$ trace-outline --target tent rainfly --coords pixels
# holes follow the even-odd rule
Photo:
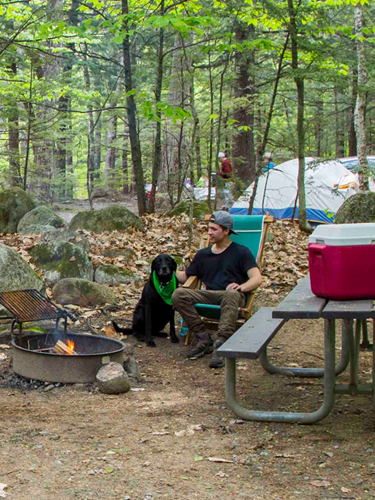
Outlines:
[[[317,162],[313,157],[306,157],[305,181],[306,203],[307,220],[321,223],[332,223],[336,212],[346,198],[357,192],[358,186],[355,175],[348,170],[338,161]],[[260,176],[252,213],[254,215],[268,213],[279,219],[285,219],[298,218],[297,182],[298,176],[298,159],[294,159],[279,165]],[[244,195],[240,197],[230,210],[230,214],[248,214],[249,201],[253,191],[254,182],[246,190]]]

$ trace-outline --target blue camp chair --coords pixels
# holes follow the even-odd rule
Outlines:
[[[275,218],[268,215],[251,216],[247,215],[233,215],[234,223],[233,229],[239,234],[237,235],[231,234],[232,241],[248,247],[254,256],[260,268],[261,267],[263,251],[267,232],[269,224],[274,222]],[[213,330],[217,330],[219,318],[220,320],[221,307],[217,305],[200,304],[198,302],[195,307],[205,323],[206,328]],[[248,293],[248,299],[244,308],[239,308],[237,324],[237,329],[251,317],[255,292]],[[196,276],[190,276],[183,286],[192,289],[200,289],[201,283]],[[191,340],[188,333],[186,344]]]

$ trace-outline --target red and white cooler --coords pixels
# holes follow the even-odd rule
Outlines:
[[[318,226],[309,238],[309,262],[311,285],[312,292],[318,296],[333,300],[375,299],[375,223],[359,223],[357,224],[323,225]]]

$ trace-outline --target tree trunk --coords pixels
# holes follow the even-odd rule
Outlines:
[[[130,53],[130,44],[129,35],[128,14],[129,16],[128,0],[122,0],[123,27],[126,32],[126,35],[123,41],[123,54],[125,78],[125,82],[127,106],[127,112],[129,131],[129,135],[131,147],[132,162],[135,176],[137,196],[138,210],[140,216],[144,215],[146,211],[145,194],[145,189],[144,176],[142,166],[142,157],[139,137],[136,120],[137,109],[133,93],[132,72]]]
[[[159,174],[161,166],[162,157],[161,130],[161,112],[158,107],[161,97],[163,78],[163,67],[164,35],[164,29],[160,27],[159,34],[158,61],[157,70],[157,75],[155,89],[156,115],[157,118],[153,160],[152,171],[152,178],[151,182],[152,184],[149,203],[149,212],[152,213],[155,211],[155,200]],[[164,0],[161,0],[160,5],[160,16],[164,16]]]
[[[322,121],[323,109],[323,101],[318,101],[315,106],[315,118],[314,122],[315,136],[315,147],[316,151],[315,155],[319,158],[323,156],[322,149],[323,127]]]
[[[302,77],[297,76],[299,67],[298,60],[298,51],[297,40],[298,32],[296,24],[295,11],[293,0],[288,0],[289,20],[289,30],[291,43],[292,68],[295,75],[294,80],[296,85],[298,102],[297,117],[298,154],[299,165],[298,180],[299,215],[298,217],[300,229],[306,232],[312,232],[311,228],[307,220],[306,213],[305,179],[305,156],[304,149],[305,143],[304,116],[304,81]]]
[[[355,128],[357,141],[357,145],[359,164],[359,186],[360,190],[369,190],[369,172],[367,158],[367,148],[365,122],[366,114],[366,110],[365,87],[367,83],[367,72],[363,39],[363,9],[362,5],[359,1],[354,7],[355,29],[356,39],[355,44],[356,44],[358,75],[358,87],[357,98],[354,116]]]
[[[115,175],[116,152],[115,143],[117,135],[117,116],[115,115],[110,117],[108,125],[107,137],[106,156],[105,162],[104,183],[106,187],[110,186],[111,182],[114,179]],[[115,102],[110,103],[110,107],[115,107],[117,103]]]
[[[233,112],[233,119],[237,122],[235,125],[237,129],[236,133],[233,137],[233,145],[232,150],[234,167],[239,178],[247,184],[250,181],[254,180],[256,174],[255,170],[254,129],[254,91],[255,83],[253,74],[254,72],[255,55],[254,50],[243,49],[243,52],[235,51],[235,67],[236,79],[234,82],[234,97],[238,100],[239,104],[235,104],[235,108]],[[235,38],[237,42],[241,43],[247,40],[250,34],[252,38],[255,29],[253,25],[249,27],[242,22],[237,28],[235,34]],[[239,127],[246,127],[246,130],[239,130]]]
[[[278,85],[280,80],[283,60],[288,45],[289,39],[289,33],[288,33],[281,53],[279,59],[277,72],[273,90],[272,96],[265,128],[262,141],[260,147],[257,151],[256,160],[256,176],[252,193],[249,202],[248,215],[252,215],[253,206],[257,191],[259,177],[261,176],[263,169],[263,158],[268,139],[269,132],[272,118],[273,114],[274,106],[277,94]]]
[[[345,156],[345,145],[344,126],[344,122],[342,112],[343,114],[340,104],[341,98],[341,94],[339,91],[337,86],[335,86],[334,89],[335,114],[335,157],[340,158]]]
[[[122,158],[121,162],[123,177],[123,193],[125,194],[131,192],[131,179],[129,180],[128,157],[128,128],[126,122],[124,122],[123,133],[123,141]]]
[[[352,87],[352,97],[351,104],[349,112],[349,122],[350,124],[348,141],[349,143],[349,156],[357,156],[357,141],[354,124],[354,117],[355,107],[357,95],[357,70],[353,70]]]
[[[89,202],[90,204],[90,210],[93,210],[93,199],[92,197],[94,185],[93,181],[94,165],[93,145],[94,141],[94,123],[93,108],[90,102],[87,107],[88,113],[88,123],[87,146],[87,167],[86,184]],[[85,41],[84,46],[85,50],[84,57],[85,64],[84,65],[84,77],[86,89],[89,91],[91,86],[89,70],[87,62],[87,45]]]
[[[21,178],[20,169],[19,142],[19,113],[18,104],[15,99],[8,108],[8,112],[9,156],[9,179],[10,187],[22,186],[22,182]],[[17,74],[17,68],[16,63],[11,63],[10,69],[15,77]]]

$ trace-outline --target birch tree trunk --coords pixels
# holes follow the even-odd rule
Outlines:
[[[367,81],[367,73],[364,48],[363,39],[363,6],[359,1],[354,8],[356,43],[358,78],[358,87],[356,105],[354,115],[354,120],[357,142],[357,148],[359,163],[359,186],[360,190],[369,190],[369,172],[367,158],[367,154],[366,131],[365,127],[366,109],[365,88]]]

